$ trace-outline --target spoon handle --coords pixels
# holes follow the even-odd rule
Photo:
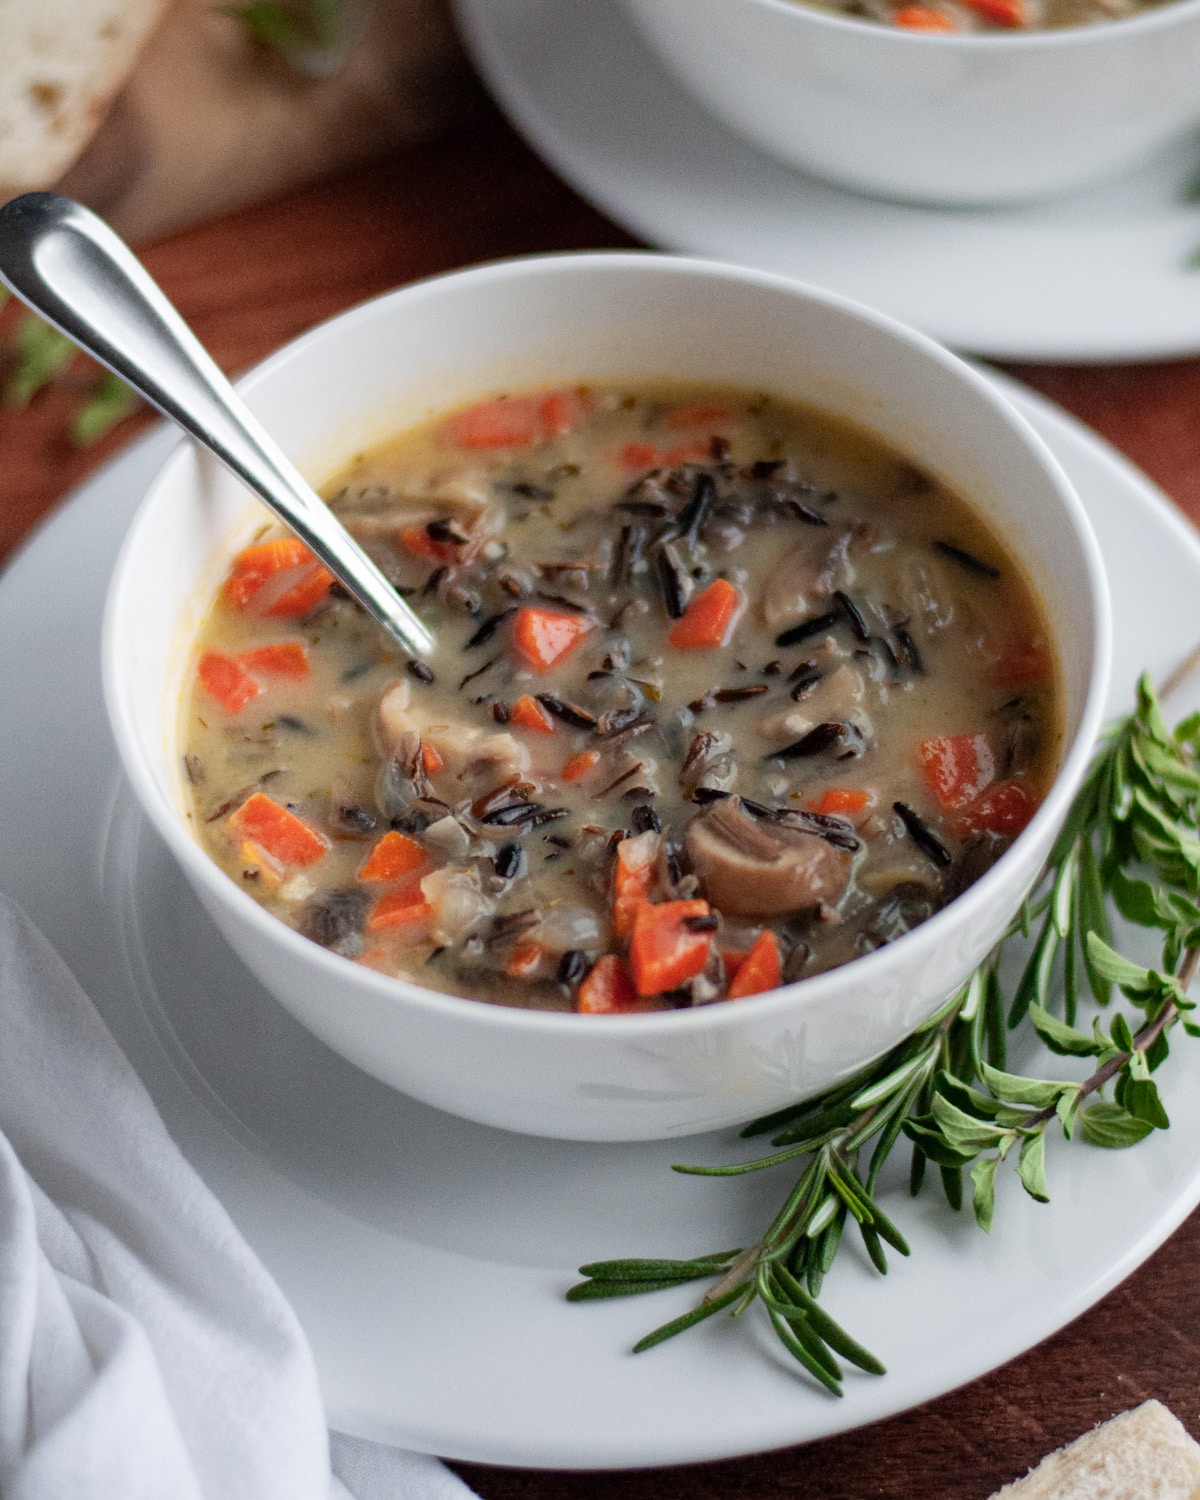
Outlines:
[[[0,208],[0,279],[26,303],[208,449],[300,537],[390,635],[409,652],[425,656],[433,647],[432,635],[257,422],[170,302],[126,245],[102,220],[74,200],[40,191],[19,197]]]

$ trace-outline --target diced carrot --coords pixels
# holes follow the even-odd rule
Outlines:
[[[573,430],[591,411],[591,403],[583,392],[575,391],[560,391],[551,393],[543,398],[539,413],[543,435],[547,437],[561,436]]]
[[[709,904],[702,900],[685,900],[656,904],[642,904],[636,911],[630,945],[630,963],[636,989],[640,995],[655,995],[675,989],[703,970],[708,960],[712,937],[711,931],[690,931],[686,925],[687,918],[706,917],[710,914]]]
[[[421,748],[422,765],[426,776],[435,775],[444,766],[444,760],[440,753],[429,743],[422,741]]]
[[[633,441],[626,444],[617,454],[617,464],[624,471],[630,473],[643,473],[650,469],[677,467],[684,464],[708,460],[711,456],[708,440],[693,440],[664,449],[660,449],[645,441]]]
[[[912,30],[931,32],[953,33],[957,28],[949,17],[931,7],[919,4],[911,4],[899,7],[893,14],[893,21],[897,26]]]
[[[666,423],[671,429],[682,430],[698,427],[711,429],[730,422],[733,418],[733,413],[726,407],[713,404],[695,403],[674,408],[666,415]]]
[[[400,541],[410,552],[436,562],[443,563],[451,561],[456,557],[456,549],[454,543],[448,541],[440,542],[431,537],[425,526],[411,526],[403,529],[400,533]]]
[[[1009,28],[1019,28],[1028,25],[1028,16],[1024,0],[962,0],[967,6],[992,24]]]
[[[1003,649],[998,660],[993,663],[989,672],[990,679],[995,685],[1005,688],[1015,688],[1046,680],[1051,675],[1052,665],[1050,654],[1046,647],[1027,638],[1018,638],[1008,642]]]
[[[588,616],[551,611],[539,607],[527,606],[519,610],[513,628],[513,643],[520,656],[537,672],[543,673],[567,656],[595,626]]]
[[[638,997],[626,965],[620,957],[614,954],[605,954],[598,959],[580,986],[576,1003],[577,1012],[588,1014],[615,1014],[629,1011],[636,1005]]]
[[[956,810],[975,800],[994,779],[995,773],[994,755],[987,737],[983,735],[960,734],[933,738],[921,743],[918,748],[918,758],[926,783],[943,811]]]
[[[385,833],[376,843],[357,877],[361,880],[373,881],[397,879],[418,869],[426,863],[427,853],[419,843],[395,830]]]
[[[630,441],[620,451],[617,458],[618,466],[629,472],[639,472],[655,468],[658,457],[658,451],[652,444],[642,441]]]
[[[542,734],[555,734],[555,724],[548,712],[536,698],[526,694],[519,697],[510,709],[509,723]]]
[[[546,956],[546,950],[543,945],[534,943],[516,945],[505,960],[504,969],[507,976],[514,979],[531,979],[536,976]]]
[[[632,838],[623,839],[617,846],[613,877],[612,923],[615,934],[622,937],[632,931],[637,910],[650,900],[657,884],[657,861],[661,843],[660,836],[651,829]]]
[[[1039,803],[1022,781],[1009,779],[996,784],[983,793],[977,800],[961,810],[956,822],[965,832],[989,832],[1009,836],[1016,836],[1026,827],[1037,810]]]
[[[723,646],[742,607],[742,593],[725,579],[718,578],[690,602],[682,616],[675,623],[667,636],[671,644],[681,649],[705,649]]]
[[[823,816],[852,817],[866,811],[872,800],[872,794],[867,790],[843,788],[827,788],[815,797],[807,799],[804,805],[807,810]]]
[[[326,839],[288,809],[264,793],[255,792],[229,818],[228,827],[236,833],[257,843],[272,857],[287,866],[307,867],[325,855],[329,845]]]
[[[366,923],[367,930],[372,932],[391,929],[406,929],[409,937],[419,940],[419,936],[433,916],[433,907],[424,899],[419,883],[406,887],[385,892],[379,899],[368,916]]]
[[[728,987],[728,999],[738,999],[780,987],[782,975],[777,939],[773,931],[766,929],[760,935],[745,957]]]
[[[197,677],[200,684],[227,714],[237,714],[262,693],[262,687],[237,659],[217,652],[206,652],[201,655],[197,668]]]
[[[580,779],[591,771],[599,762],[601,757],[598,751],[592,750],[585,750],[569,757],[563,766],[561,773],[561,779],[568,783]]]
[[[306,680],[311,674],[306,646],[299,642],[287,642],[253,649],[239,654],[236,659],[246,670],[259,677],[279,677],[295,680]]]
[[[332,574],[320,564],[307,547],[294,537],[284,537],[252,545],[236,557],[222,588],[222,599],[231,608],[274,617],[290,617],[306,614],[325,596],[333,580]]]
[[[748,955],[748,950],[740,952],[722,949],[718,950],[724,966],[727,985],[732,984],[745,961]]]
[[[448,438],[458,446],[475,450],[498,450],[528,446],[540,440],[569,433],[586,415],[590,404],[582,392],[566,390],[537,395],[503,396],[485,401],[452,414],[447,420],[444,430]]]

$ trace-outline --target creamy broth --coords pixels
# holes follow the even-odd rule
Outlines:
[[[361,456],[325,490],[328,500],[436,633],[439,650],[428,663],[408,661],[296,543],[271,529],[235,560],[201,637],[184,738],[196,829],[210,855],[272,913],[346,958],[446,991],[512,1005],[602,1013],[680,1007],[743,996],[844,963],[909,931],[984,873],[1031,818],[1055,774],[1062,742],[1055,659],[1043,616],[1018,563],[961,498],[848,422],[766,396],[718,388],[662,385],[514,393],[441,417]]]
[[[901,28],[932,33],[962,34],[1042,30],[1084,26],[1129,17],[1158,7],[1162,0],[825,0],[805,0],[821,9]]]

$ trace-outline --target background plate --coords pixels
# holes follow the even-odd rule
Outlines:
[[[955,347],[1006,359],[1102,361],[1200,353],[1200,271],[1187,268],[1188,256],[1200,246],[1200,207],[1185,202],[1184,189],[1200,166],[1200,137],[1185,142],[1116,182],[1051,204],[1005,210],[929,209],[884,202],[830,187],[760,152],[704,112],[649,54],[619,0],[455,0],[461,30],[479,68],[503,108],[535,148],[569,183],[615,220],[650,243],[790,275],[873,305]]]
[[[812,1389],[753,1327],[720,1319],[642,1358],[625,1352],[639,1335],[689,1304],[689,1288],[626,1302],[576,1307],[561,1300],[581,1260],[630,1253],[685,1255],[743,1242],[761,1227],[783,1187],[773,1173],[723,1183],[671,1174],[671,1161],[739,1160],[746,1149],[724,1135],[663,1144],[596,1146],[521,1138],[452,1119],[397,1094],[346,1064],[292,1021],[249,977],[218,936],[123,786],[104,718],[95,653],[106,581],[127,517],[171,444],[160,431],[103,470],[35,536],[0,579],[0,696],[10,728],[0,764],[0,884],[30,912],[83,982],[149,1088],[175,1137],[282,1285],[312,1341],[332,1424],[351,1433],[462,1459],[551,1468],[609,1468],[699,1461],[789,1445],[875,1420],[946,1391],[1021,1352],[1081,1312],[1149,1255],[1200,1199],[1200,1090],[1180,1088],[1175,1058],[1164,1071],[1173,1129],[1124,1154],[1072,1147],[1070,1168],[1051,1147],[1052,1204],[1039,1208],[1006,1179],[990,1238],[928,1196],[913,1205],[897,1185],[884,1196],[915,1252],[883,1280],[851,1249],[827,1283],[826,1303],[890,1368],[882,1380],[851,1373],[840,1403]],[[1113,707],[1125,707],[1141,666],[1161,677],[1200,633],[1200,543],[1171,506],[1111,450],[1040,400],[1014,392],[1079,486],[1111,567],[1118,628]]]

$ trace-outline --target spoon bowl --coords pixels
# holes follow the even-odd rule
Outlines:
[[[434,646],[432,634],[338,521],[245,406],[210,356],[130,249],[101,219],[76,201],[42,191],[17,197],[0,208],[0,280],[32,309],[123,380],[216,457],[245,484],[298,536],[398,644],[416,656],[427,656]]]

